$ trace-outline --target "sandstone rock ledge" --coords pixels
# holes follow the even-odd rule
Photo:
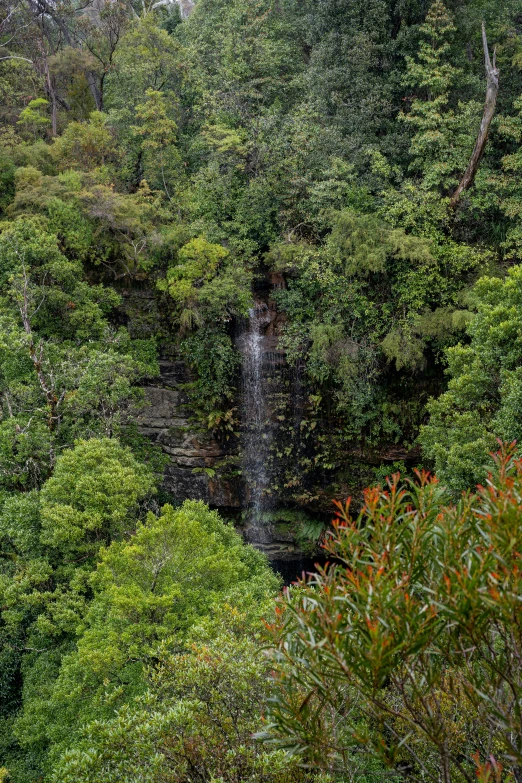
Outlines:
[[[160,377],[144,389],[146,405],[139,419],[139,431],[160,446],[170,459],[165,470],[163,486],[176,500],[199,499],[218,509],[237,509],[241,507],[239,482],[223,478],[218,463],[230,454],[208,433],[201,430],[190,419],[188,412],[188,398],[182,387],[191,380],[186,365],[180,361],[160,361]],[[216,471],[213,476],[201,471],[205,469]]]

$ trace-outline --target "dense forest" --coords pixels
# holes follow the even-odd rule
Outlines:
[[[0,783],[408,783],[522,783],[522,465],[515,446],[522,433],[522,18],[519,0],[33,0],[0,0]],[[285,542],[284,558],[322,553],[323,566],[285,591],[273,560],[277,535]]]

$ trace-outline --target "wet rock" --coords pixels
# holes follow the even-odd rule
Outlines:
[[[146,404],[140,416],[139,423],[140,432],[162,448],[169,458],[164,474],[163,488],[181,502],[186,499],[196,499],[201,500],[216,508],[240,508],[239,488],[236,483],[224,477],[218,463],[230,454],[207,432],[201,431],[190,419],[187,406],[188,400],[183,387],[191,378],[185,363],[178,361],[160,361],[160,377],[144,389]]]

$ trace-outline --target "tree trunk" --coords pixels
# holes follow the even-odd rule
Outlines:
[[[450,202],[451,209],[455,209],[463,192],[473,184],[479,165],[485,149],[492,119],[494,115],[499,85],[499,71],[496,66],[496,50],[493,54],[493,63],[490,58],[484,21],[482,22],[482,36],[484,51],[487,86],[485,103],[483,115],[477,139],[472,155],[466,170]]]
[[[29,296],[29,282],[25,267],[23,265],[23,285],[20,292],[21,298],[19,304],[19,308],[25,333],[28,338],[29,355],[34,367],[40,387],[45,397],[49,409],[48,424],[50,432],[55,431],[59,422],[59,416],[57,410],[57,405],[58,401],[52,380],[48,381],[43,370],[43,348],[37,349],[34,339],[31,324]]]
[[[87,71],[86,74],[87,80],[91,93],[93,97],[98,111],[103,111],[103,99],[101,91],[97,83],[97,79],[95,74],[91,71]]]
[[[46,90],[51,102],[52,133],[52,137],[57,137],[57,99],[52,76],[50,74],[47,62],[47,58],[45,58],[46,86]]]

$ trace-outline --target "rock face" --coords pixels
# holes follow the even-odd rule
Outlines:
[[[296,529],[295,525],[277,522],[267,525],[265,529],[260,531],[259,527],[248,523],[245,527],[243,533],[246,540],[258,549],[266,554],[269,560],[284,563],[302,560],[306,555],[301,547],[296,540]],[[307,554],[310,558],[310,547]]]
[[[180,14],[182,19],[187,19],[193,11],[195,4],[194,0],[176,0],[180,10]]]
[[[187,499],[198,499],[219,510],[225,518],[234,520],[247,540],[266,553],[273,563],[288,563],[290,572],[294,565],[317,555],[316,541],[322,526],[332,518],[331,498],[354,497],[355,509],[363,487],[375,481],[373,467],[399,460],[414,462],[419,459],[418,451],[398,445],[374,450],[356,443],[346,450],[342,464],[331,470],[314,467],[316,432],[307,426],[309,395],[302,366],[289,367],[279,345],[279,337],[285,324],[285,314],[278,312],[272,292],[286,285],[281,275],[269,274],[254,296],[258,325],[259,370],[262,375],[263,414],[259,430],[266,426],[267,433],[253,432],[254,437],[248,441],[248,422],[255,419],[256,394],[252,396],[251,405],[245,405],[248,384],[245,375],[245,359],[236,407],[242,412],[241,456],[239,439],[221,442],[194,419],[186,388],[193,379],[186,364],[167,352],[173,349],[167,338],[159,376],[144,389],[147,405],[140,415],[139,430],[161,447],[168,458],[164,474],[163,488],[179,503]],[[154,293],[145,289],[124,292],[126,314],[134,336],[145,337],[157,333],[161,315]],[[244,340],[250,326],[237,323],[236,346],[244,354]],[[255,502],[255,480],[261,480],[257,525],[251,513]],[[252,452],[264,462],[260,473],[255,459],[248,460],[244,458],[250,444]],[[268,433],[272,445],[265,446],[259,438]],[[319,531],[311,536],[310,529]]]
[[[228,464],[225,468],[219,465],[232,456],[229,450],[220,445],[209,433],[199,430],[196,424],[189,420],[190,415],[187,397],[182,387],[191,380],[185,364],[180,361],[160,361],[161,375],[154,384],[145,388],[146,406],[139,419],[140,431],[161,447],[170,458],[165,470],[163,486],[165,490],[181,501],[188,498],[201,500],[218,509],[237,509],[241,508],[239,481],[222,474],[230,470]]]
[[[247,540],[266,553],[279,570],[287,569],[285,578],[293,578],[302,570],[300,565],[311,559],[310,547],[303,549],[299,542],[299,519],[289,522],[278,518],[276,508],[264,531],[254,530],[247,520],[242,520],[242,511],[252,501],[240,473],[240,452],[238,439],[222,443],[194,421],[188,396],[185,390],[187,384],[194,380],[186,364],[170,354],[171,346],[168,341],[165,347],[166,353],[160,363],[160,375],[144,388],[146,403],[138,422],[140,431],[161,448],[168,459],[164,472],[163,489],[179,502],[189,499],[199,499],[220,511],[225,518],[233,519]],[[156,334],[163,319],[154,292],[145,288],[122,292],[125,304],[124,310],[133,336],[143,338]],[[266,321],[263,325],[263,351],[270,366],[273,384],[284,364],[283,354],[277,349],[278,335],[285,316],[278,314],[269,292],[285,284],[280,276],[272,275],[267,284],[261,301],[266,303]],[[168,324],[163,324],[164,332],[168,335]]]
[[[233,475],[233,467],[238,461],[238,443],[220,444],[210,433],[201,431],[195,422],[190,420],[189,401],[183,387],[192,380],[184,362],[162,360],[160,364],[161,375],[152,384],[144,389],[146,405],[140,416],[139,425],[140,431],[161,448],[169,458],[164,474],[163,488],[177,501],[188,499],[198,499],[221,511],[225,517],[234,518],[241,524],[241,513],[248,494],[239,475]],[[250,521],[241,530],[246,539],[267,555],[270,560],[287,566],[278,566],[278,570],[284,569],[287,576],[300,573],[301,563],[307,563],[312,553],[305,553],[297,541],[298,522],[289,523],[278,521],[276,512],[273,521],[266,523],[265,529],[253,528]]]

